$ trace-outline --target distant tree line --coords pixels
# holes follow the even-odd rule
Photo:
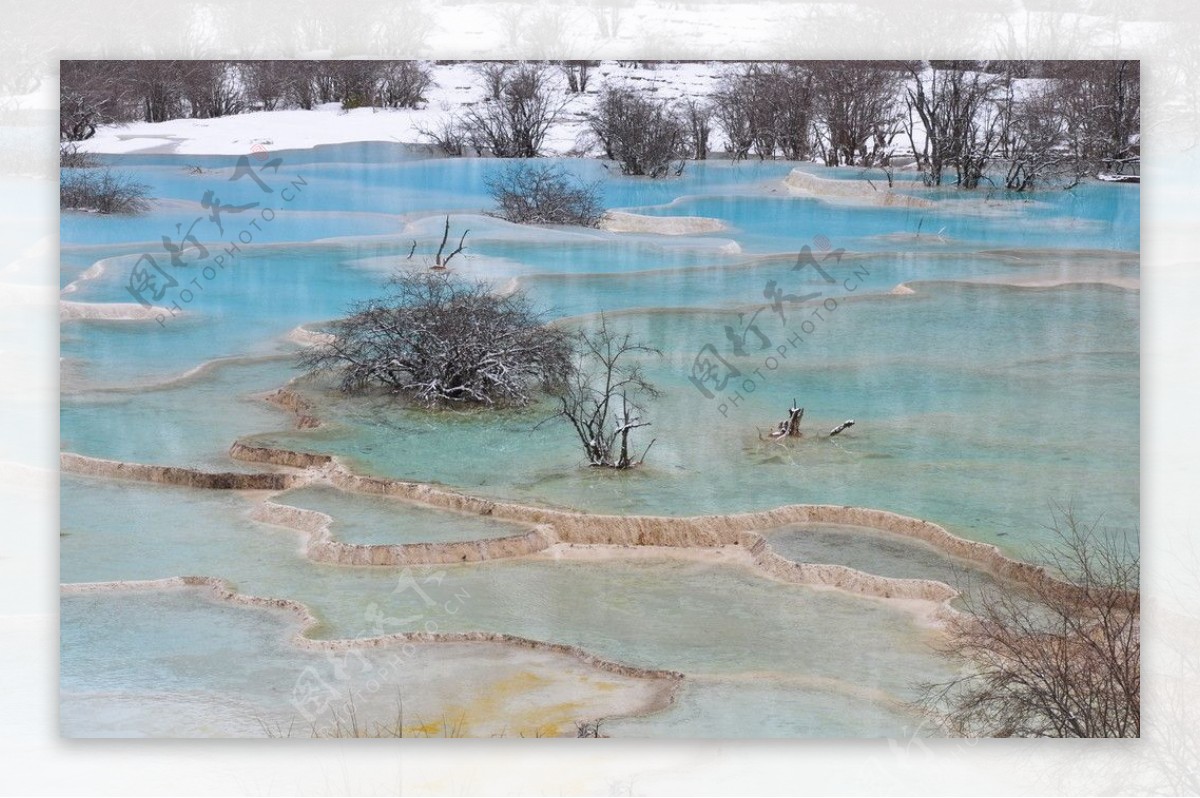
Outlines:
[[[543,156],[551,126],[566,119],[573,98],[583,93],[599,95],[584,121],[595,145],[626,174],[660,178],[681,172],[687,160],[703,160],[718,151],[733,159],[817,160],[827,165],[882,168],[889,178],[898,156],[911,153],[926,185],[971,188],[987,185],[1020,191],[1051,184],[1072,185],[1084,175],[1101,170],[1136,171],[1140,160],[1140,75],[1137,61],[842,61],[736,62],[726,66],[711,93],[670,101],[631,85],[597,82],[595,61],[478,62],[472,65],[485,97],[420,132],[448,155],[484,154],[507,159]],[[413,61],[69,61],[62,64],[60,130],[63,141],[84,141],[103,123],[215,117],[251,110],[306,109],[335,101],[344,107],[418,108],[433,81],[427,64]]]
[[[149,61],[63,60],[60,75],[60,138],[65,141],[81,141],[91,137],[100,124],[140,121],[159,122],[182,118],[213,118],[255,110],[310,109],[319,104],[337,102],[347,109],[359,107],[412,108],[420,104],[432,82],[428,68],[423,62],[344,60],[302,61],[207,61],[199,60]]]
[[[841,61],[754,62],[728,65],[711,94],[669,101],[626,85],[602,84],[586,123],[597,147],[627,175],[662,177],[680,173],[688,160],[704,160],[719,147],[732,159],[818,160],[829,166],[881,167],[890,182],[897,157],[910,153],[926,185],[976,188],[984,184],[1020,192],[1048,185],[1072,186],[1085,175],[1101,170],[1136,171],[1140,160],[1140,73],[1135,61]],[[588,62],[557,62],[558,74],[550,64],[490,62],[475,66],[487,92],[484,100],[425,134],[448,154],[461,155],[471,149],[500,158],[541,156],[547,130],[563,116],[572,95],[586,91],[591,72]]]
[[[1072,185],[1084,175],[1104,168],[1119,172],[1136,169],[1140,159],[1140,75],[1137,61],[906,61],[840,61],[752,63],[730,68],[708,101],[712,117],[725,137],[725,150],[732,158],[819,160],[830,166],[882,167],[890,176],[892,163],[900,152],[898,142],[906,143],[926,184],[975,188],[985,182],[1019,192],[1050,183]],[[695,118],[694,107],[688,109],[685,118]]]

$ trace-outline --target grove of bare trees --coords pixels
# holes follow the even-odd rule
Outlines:
[[[909,113],[907,132],[925,184],[934,186],[950,182],[964,188],[975,188],[985,181],[1017,192],[1047,185],[1072,186],[1085,175],[1104,170],[1120,172],[1136,168],[1140,160],[1140,79],[1137,61],[1040,62],[1037,77],[1026,81],[1018,93],[1016,79],[1030,73],[1029,62],[950,61],[909,64],[905,99]]]
[[[774,159],[777,155],[790,160],[803,160],[809,157],[812,147],[812,127],[815,93],[815,75],[811,66],[803,62],[766,62],[744,64],[727,71],[713,97],[716,115],[726,135],[727,150],[734,159],[747,158],[752,151],[761,159]]]
[[[899,153],[901,134],[926,185],[952,184],[967,189],[988,185],[1018,191],[1048,186],[1072,186],[1085,175],[1104,170],[1135,171],[1140,160],[1140,79],[1137,61],[1100,60],[1063,62],[903,61],[835,61],[743,64],[728,71],[711,97],[713,117],[724,136],[726,152],[735,160],[752,156],[801,160],[817,156],[828,165],[889,166]]]
[[[160,122],[180,118],[212,118],[254,110],[273,110],[290,107],[309,109],[320,103],[339,102],[346,109],[363,106],[412,109],[421,103],[432,81],[427,65],[414,61],[325,60],[321,61],[209,61],[203,60],[135,61],[62,61],[60,75],[60,139],[77,142],[91,137],[99,124],[139,121]]]

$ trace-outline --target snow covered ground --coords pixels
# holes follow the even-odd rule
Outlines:
[[[328,103],[309,111],[296,109],[251,112],[212,119],[179,119],[158,123],[141,122],[102,126],[93,138],[79,144],[81,150],[104,154],[167,153],[190,155],[243,155],[260,146],[268,150],[292,150],[353,142],[388,142],[431,145],[431,139],[423,132],[439,129],[443,121],[486,99],[484,80],[471,62],[425,62],[434,82],[425,94],[426,100],[419,109],[359,108],[347,111],[338,103]],[[590,71],[585,93],[569,94],[565,73],[547,63],[553,85],[563,109],[549,131],[542,150],[547,156],[600,156],[601,149],[586,124],[604,87],[627,87],[658,100],[672,102],[686,98],[702,99],[715,93],[724,75],[740,67],[740,61],[604,61]],[[917,114],[909,110],[912,138],[905,130],[897,133],[890,148],[900,163],[924,147],[925,133]],[[1018,99],[1045,87],[1045,79],[1014,80],[1013,93]],[[726,136],[715,119],[709,145],[716,158],[726,148]],[[897,88],[897,106],[903,110],[906,85]],[[928,83],[932,74],[928,71],[921,78]]]
[[[318,145],[365,141],[427,143],[420,130],[435,128],[440,120],[486,98],[482,80],[468,63],[429,64],[434,80],[422,109],[408,110],[361,108],[343,112],[339,103],[330,103],[309,111],[299,110],[260,111],[212,119],[180,119],[159,123],[138,123],[103,126],[92,139],[82,143],[81,148],[95,153],[165,152],[183,154],[244,154],[257,144],[271,150],[311,148]],[[559,94],[568,101],[563,113],[548,135],[545,150],[550,155],[595,154],[595,147],[586,134],[586,119],[604,85],[629,86],[658,98],[670,100],[711,94],[727,65],[719,62],[659,63],[652,68],[635,68],[628,62],[604,61],[590,75],[586,93],[567,96],[565,75],[556,75]],[[717,131],[714,144],[722,138]]]

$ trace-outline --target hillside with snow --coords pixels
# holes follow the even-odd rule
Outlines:
[[[176,62],[72,62],[63,76],[62,137],[83,152],[98,154],[238,155],[261,150],[298,150],[333,144],[379,142],[421,146],[434,153],[456,155],[608,157],[618,161],[624,174],[662,176],[672,160],[754,156],[882,167],[891,180],[892,168],[919,167],[927,184],[943,185],[943,171],[953,170],[953,183],[971,189],[985,181],[1018,191],[1055,183],[1068,187],[1099,172],[1137,172],[1140,159],[1140,91],[1136,66],[1130,61],[1058,62],[923,62],[832,61],[794,63],[703,61],[541,61],[512,66],[499,61],[336,61]],[[112,122],[143,117],[159,121]]]
[[[485,87],[469,62],[428,64],[434,82],[421,109],[358,108],[346,111],[337,103],[328,103],[311,110],[292,109],[251,112],[210,119],[177,119],[165,122],[101,126],[94,137],[81,143],[81,149],[96,153],[116,154],[154,152],[185,154],[244,154],[257,145],[270,149],[305,149],[321,145],[355,142],[429,143],[421,131],[432,129],[442,120],[486,99]],[[547,137],[545,151],[551,155],[596,155],[599,151],[587,134],[587,120],[603,87],[624,85],[662,100],[710,96],[728,64],[720,62],[658,63],[648,68],[631,66],[632,62],[601,61],[583,94],[568,94],[565,76],[554,74],[555,90],[566,106]],[[720,133],[715,142],[719,149]]]

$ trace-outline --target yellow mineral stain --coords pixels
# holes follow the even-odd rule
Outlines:
[[[597,681],[586,675],[577,676],[572,686],[557,678],[528,670],[521,670],[498,679],[482,687],[476,694],[461,696],[462,701],[444,708],[444,717],[449,720],[420,724],[412,729],[417,736],[487,736],[501,734],[505,736],[548,737],[573,733],[576,720],[589,716],[591,705],[587,698],[601,692],[610,693],[620,686],[611,680]],[[554,700],[563,696],[584,696],[579,700]]]
[[[440,720],[426,723],[420,723],[404,727],[404,737],[432,737],[441,736],[443,725]]]

